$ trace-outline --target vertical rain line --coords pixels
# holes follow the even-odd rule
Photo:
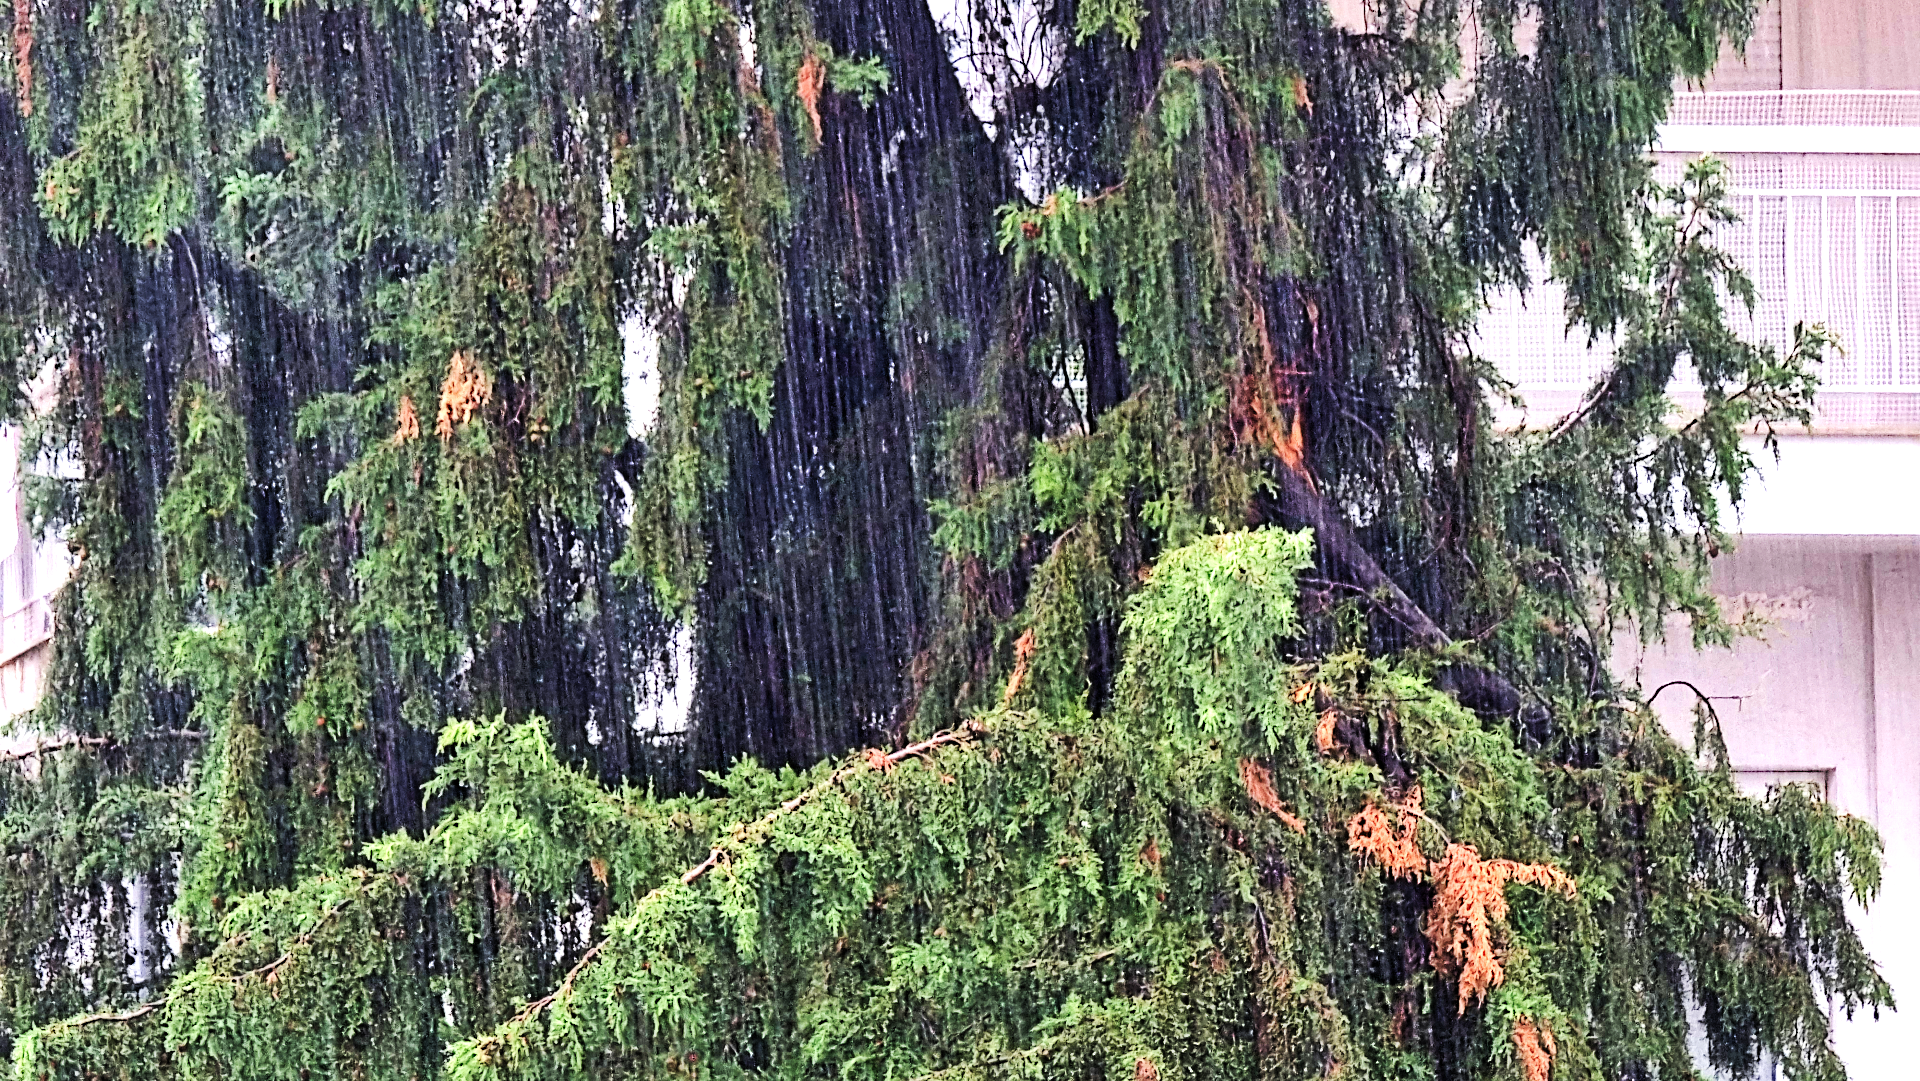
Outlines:
[[[1785,242],[1784,265],[1786,273],[1786,315],[1789,327],[1800,318],[1797,295],[1796,232],[1797,227],[1796,198],[1790,191],[1785,197]]]
[[[1829,194],[1824,192],[1819,195],[1819,208],[1820,298],[1821,321],[1830,328],[1832,323],[1831,298],[1831,242]]]
[[[1750,215],[1748,223],[1749,273],[1757,279],[1762,270],[1762,236],[1761,195],[1756,192],[1750,199]],[[1758,337],[1761,320],[1760,301],[1748,307],[1747,317],[1749,336]]]
[[[1865,311],[1865,270],[1864,247],[1864,196],[1857,192],[1854,197],[1853,223],[1854,241],[1853,254],[1855,295],[1853,328],[1859,355],[1859,364],[1864,370],[1868,363],[1866,344],[1867,338]],[[1870,386],[1874,379],[1869,375],[1865,380]]]
[[[1901,330],[1900,236],[1898,216],[1900,197],[1897,191],[1889,195],[1889,226],[1890,310],[1889,331],[1893,368],[1893,378],[1896,385],[1905,384],[1904,354]]]

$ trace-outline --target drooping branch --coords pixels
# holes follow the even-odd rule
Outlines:
[[[311,927],[295,937],[281,953],[269,962],[226,978],[235,985],[251,979],[268,979],[293,960],[297,947],[310,943],[320,930],[345,909],[349,902],[365,895],[366,888],[364,884],[360,889],[343,895],[320,914]],[[103,1022],[127,1023],[149,1015],[172,1003],[179,995],[175,992],[149,1000],[123,1011],[95,1013],[56,1023],[63,1028],[79,1028]]]
[[[736,844],[763,837],[773,824],[800,809],[859,773],[875,770],[886,771],[912,757],[922,757],[938,747],[968,743],[986,729],[979,720],[970,720],[958,728],[937,733],[926,739],[890,752],[868,749],[852,763],[837,770],[827,778],[796,795],[754,822],[737,824],[726,831],[725,836]],[[528,1021],[568,994],[578,978],[603,952],[609,940],[604,938],[582,954],[551,993],[530,1002],[503,1027],[511,1027]],[[674,881],[679,887],[691,885],[719,865],[730,846],[724,841],[712,846],[706,859],[686,871]],[[648,896],[654,896],[669,886],[655,888]],[[635,907],[645,905],[645,897]]]
[[[1258,513],[1293,527],[1312,528],[1317,551],[1331,577],[1364,592],[1383,614],[1405,629],[1414,644],[1441,653],[1453,647],[1453,640],[1383,569],[1350,528],[1338,510],[1302,476],[1289,468],[1270,470],[1278,485],[1277,499],[1256,508]],[[1509,679],[1492,670],[1466,663],[1453,663],[1438,672],[1436,682],[1470,709],[1486,715],[1513,716],[1520,711],[1525,698]]]

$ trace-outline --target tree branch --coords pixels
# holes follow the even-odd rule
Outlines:
[[[1453,639],[1388,576],[1334,507],[1293,470],[1282,468],[1271,471],[1278,483],[1279,498],[1269,517],[1314,529],[1316,550],[1331,576],[1366,593],[1383,613],[1406,629],[1417,645],[1440,652],[1453,645]],[[1517,687],[1500,673],[1473,664],[1455,663],[1443,667],[1436,676],[1436,685],[1453,694],[1462,704],[1481,714],[1512,716],[1520,712],[1525,699]]]
[[[156,730],[125,739],[105,736],[83,736],[73,735],[50,741],[38,741],[32,747],[17,751],[0,754],[0,762],[12,762],[72,748],[85,746],[100,747],[115,746],[137,740],[162,739],[200,740],[205,738],[205,732],[186,730]]]
[[[889,753],[869,748],[853,763],[838,770],[825,780],[805,790],[754,822],[737,824],[726,831],[725,836],[744,842],[751,835],[757,839],[776,822],[861,772],[890,769],[911,757],[924,757],[928,751],[942,746],[968,743],[985,729],[979,720],[969,720],[957,729],[942,731],[927,739]],[[603,938],[584,953],[549,994],[530,1002],[501,1028],[523,1024],[569,993],[578,977],[604,950],[610,939]],[[713,845],[706,859],[683,873],[675,883],[680,886],[690,885],[718,866],[728,846],[724,842]],[[641,904],[670,887],[662,886],[652,891],[637,904]],[[484,1043],[496,1037],[484,1036],[479,1039]]]
[[[1676,225],[1674,248],[1661,289],[1661,300],[1653,325],[1664,334],[1677,297],[1677,291],[1686,263],[1686,255],[1699,236],[1695,231],[1700,215],[1707,205],[1697,192],[1691,203],[1687,217]],[[1547,434],[1548,443],[1559,439],[1588,417],[1603,401],[1612,387],[1621,369],[1617,359],[1599,383],[1586,395],[1580,405],[1561,419]]]
[[[343,896],[323,911],[312,927],[295,937],[280,955],[263,965],[226,977],[233,985],[254,977],[270,977],[292,960],[296,947],[309,943],[315,934],[345,907],[349,901],[365,894],[364,882],[362,888]],[[118,1013],[95,1013],[70,1020],[55,1022],[54,1027],[77,1028],[101,1022],[129,1022],[150,1014],[171,1003],[176,995],[169,993]]]

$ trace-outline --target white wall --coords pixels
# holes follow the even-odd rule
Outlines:
[[[1774,615],[1774,630],[1763,640],[1744,640],[1732,649],[1696,653],[1682,644],[1643,650],[1634,643],[1619,644],[1616,665],[1637,675],[1648,691],[1671,679],[1687,679],[1716,700],[1733,764],[1751,786],[1812,775],[1825,779],[1828,796],[1840,810],[1870,820],[1885,842],[1882,896],[1858,918],[1864,938],[1908,1013],[1836,1019],[1836,1044],[1856,1081],[1902,1081],[1920,1074],[1912,1051],[1913,1016],[1920,1011],[1920,924],[1910,915],[1920,904],[1920,536],[1755,535],[1714,566],[1714,591],[1731,602]],[[1888,497],[1906,486],[1904,473],[1892,468],[1862,476],[1830,477],[1835,492],[1817,491],[1818,465],[1860,465],[1843,445],[1818,446],[1788,448],[1787,467],[1775,476],[1774,499],[1810,499],[1845,522],[1890,526],[1912,512],[1910,499]],[[1678,737],[1691,738],[1693,698],[1680,687],[1662,694],[1655,706]],[[1766,507],[1767,521],[1786,520],[1787,506]],[[1883,441],[1877,451],[1904,455],[1914,450]],[[1870,506],[1856,506],[1836,492],[1872,497]]]
[[[1748,447],[1763,464],[1763,474],[1747,495],[1738,525],[1746,535],[1836,536],[1920,536],[1920,438],[1908,436],[1797,435],[1781,437],[1778,462],[1753,439]]]

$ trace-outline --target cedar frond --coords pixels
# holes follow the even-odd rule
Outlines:
[[[1335,744],[1334,736],[1339,718],[1338,710],[1329,708],[1321,714],[1314,733],[1314,745],[1321,754],[1329,754],[1334,750]]]
[[[1520,1016],[1513,1025],[1512,1038],[1527,1081],[1548,1081],[1557,1049],[1551,1030],[1544,1022],[1537,1024],[1530,1018]]]
[[[1010,705],[1013,700],[1023,687],[1026,680],[1031,659],[1036,647],[1036,638],[1032,628],[1027,628],[1015,642],[1015,666],[1003,691],[1002,706]]]
[[[1542,864],[1529,864],[1503,859],[1483,860],[1473,845],[1451,843],[1442,859],[1430,868],[1437,892],[1427,917],[1426,934],[1434,948],[1433,963],[1438,972],[1458,978],[1460,1012],[1504,981],[1503,951],[1494,940],[1494,925],[1504,923],[1509,912],[1504,890],[1510,882],[1531,884],[1572,897],[1578,891],[1573,879],[1556,868]]]
[[[1297,834],[1304,835],[1306,831],[1302,820],[1287,810],[1272,786],[1272,774],[1268,768],[1249,758],[1242,758],[1239,762],[1239,771],[1244,786],[1249,796],[1255,803],[1272,813]]]
[[[1427,859],[1418,847],[1416,829],[1421,813],[1422,792],[1416,785],[1398,807],[1399,827],[1395,827],[1380,808],[1371,801],[1348,820],[1349,850],[1366,858],[1372,858],[1391,877],[1417,881],[1425,877],[1429,869]]]
[[[32,64],[32,53],[35,41],[32,23],[32,5],[30,0],[14,0],[13,10],[14,14],[13,41],[16,79],[17,83],[17,108],[22,119],[31,117],[33,113],[33,96],[34,70]]]
[[[817,54],[809,52],[797,75],[797,93],[810,120],[816,143],[822,140],[823,132],[819,103],[825,85],[826,67]]]
[[[396,423],[393,441],[396,445],[403,444],[419,437],[420,429],[416,410],[410,396],[403,394],[396,412]]]

